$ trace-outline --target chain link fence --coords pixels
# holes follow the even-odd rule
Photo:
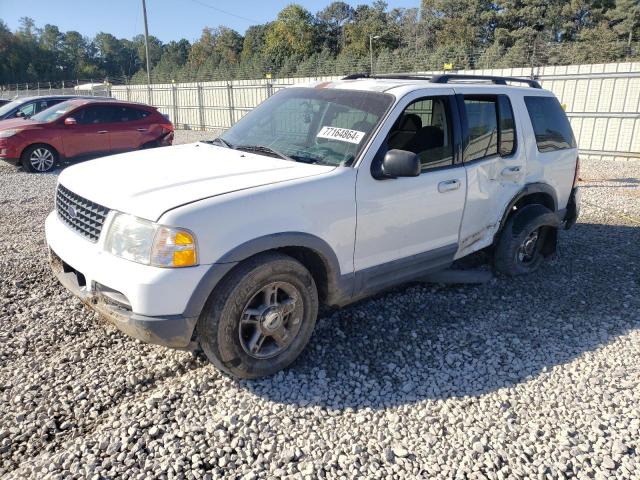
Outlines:
[[[609,63],[535,67],[530,65],[513,68],[462,70],[452,71],[459,73],[537,78],[545,88],[553,91],[565,107],[577,139],[582,157],[640,158],[640,62]],[[217,81],[179,82],[155,83],[151,85],[136,84],[116,85],[83,81],[37,84],[37,88],[3,87],[0,94],[4,99],[18,96],[59,94],[68,95],[95,95],[110,96],[122,100],[146,103],[155,106],[170,117],[176,128],[221,131],[233,125],[244,115],[264,100],[282,88],[314,81],[331,81],[339,79],[343,75],[311,75],[303,77],[271,78]],[[405,70],[412,73],[429,75],[443,72],[432,70]],[[367,68],[354,68],[347,72],[363,71]]]

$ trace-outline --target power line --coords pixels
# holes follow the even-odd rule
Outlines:
[[[224,14],[256,24],[263,23],[256,20],[241,16],[213,6],[203,2],[199,0],[190,0],[193,2],[202,6]]]

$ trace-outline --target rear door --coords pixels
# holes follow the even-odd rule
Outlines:
[[[464,214],[460,231],[460,248],[455,258],[459,258],[490,245],[502,219],[502,215],[510,201],[521,189],[524,183],[526,163],[526,149],[522,141],[521,128],[516,128],[512,98],[505,94],[497,94],[485,87],[467,87],[456,95],[463,125],[465,145],[463,159],[467,180],[467,196]]]
[[[109,125],[111,148],[112,153],[123,152],[140,148],[145,143],[149,131],[149,127],[147,117],[151,114],[147,110],[126,106],[114,106],[114,115],[112,124]]]
[[[64,146],[65,156],[68,158],[95,156],[109,154],[111,149],[109,134],[109,129],[114,113],[113,108],[108,105],[95,105],[91,104],[82,107],[72,112],[65,118],[73,118],[78,122],[74,125],[64,125],[64,133],[62,137],[62,141]]]

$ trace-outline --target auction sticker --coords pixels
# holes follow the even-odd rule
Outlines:
[[[323,138],[333,140],[343,141],[356,144],[359,144],[362,140],[366,133],[361,131],[354,130],[343,128],[324,126],[317,135],[318,138]]]

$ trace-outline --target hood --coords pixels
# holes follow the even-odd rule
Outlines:
[[[44,122],[39,122],[32,120],[20,118],[11,118],[13,119],[0,120],[0,130],[15,129],[23,129],[36,127],[41,126]]]
[[[155,221],[165,212],[176,207],[202,199],[240,190],[331,172],[336,167],[304,164],[201,143],[151,149],[104,157],[67,168],[60,174],[59,182],[74,193],[106,207]]]

